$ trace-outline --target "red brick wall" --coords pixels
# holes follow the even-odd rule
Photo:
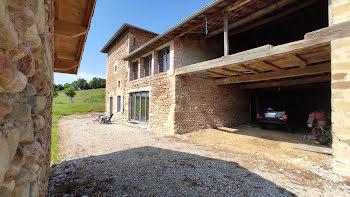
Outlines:
[[[175,133],[186,133],[206,128],[213,128],[223,126],[232,127],[248,123],[250,114],[250,99],[249,94],[234,87],[234,85],[224,85],[218,86],[214,84],[214,80],[206,77],[191,75],[184,75],[182,76],[177,76],[175,84],[176,90],[175,89],[176,97],[175,120]]]

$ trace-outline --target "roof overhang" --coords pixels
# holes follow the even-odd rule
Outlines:
[[[96,0],[55,0],[55,10],[54,33],[54,46],[55,44],[54,53],[55,58],[54,67],[54,71],[60,73],[77,74],[80,64],[91,21],[94,11]]]
[[[331,41],[350,36],[350,22],[345,22],[334,25],[312,32],[306,34],[304,39],[298,41],[277,46],[267,45],[253,49],[215,59],[181,67],[175,70],[175,75],[191,74],[204,75],[215,79],[217,85],[230,84],[238,84],[262,82],[270,80],[278,80],[290,78],[298,78],[308,76],[316,77],[318,78],[302,80],[312,82],[318,80],[323,81],[330,80],[331,64]],[[253,84],[253,87],[261,87],[262,85]],[[241,87],[249,88],[248,84]],[[287,84],[290,82],[283,82]],[[299,83],[298,81],[293,83]]]
[[[114,44],[116,42],[124,35],[124,33],[130,29],[134,29],[145,32],[150,34],[154,34],[156,37],[158,34],[141,28],[131,25],[127,23],[124,23],[116,32],[112,37],[105,45],[101,50],[102,53],[108,53],[110,49]]]
[[[202,8],[155,38],[151,40],[122,59],[127,60],[131,60],[141,56],[146,53],[174,39],[187,35],[195,35],[207,39],[223,33],[223,23],[225,13],[227,13],[229,26],[230,34],[236,33],[247,24],[260,22],[261,23],[273,17],[281,17],[286,14],[300,10],[317,2],[317,0],[302,1],[294,0],[271,0],[267,1],[255,0],[215,0]]]

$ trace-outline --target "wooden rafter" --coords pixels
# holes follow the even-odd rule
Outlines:
[[[234,75],[246,75],[248,74],[240,71],[233,70],[226,68],[219,68],[222,70],[226,72],[230,73]]]
[[[350,20],[342,23],[330,26],[317,31],[317,36],[313,35],[311,39],[305,39],[273,47],[270,45],[265,46],[238,53],[207,61],[201,62],[187,66],[181,67],[175,70],[175,74],[177,75],[196,72],[204,72],[208,69],[216,68],[233,65],[238,65],[243,63],[258,61],[266,59],[269,59],[274,56],[282,57],[283,56],[290,56],[291,53],[295,53],[299,54],[300,52],[305,51],[313,50],[316,48],[321,48],[330,45],[330,41],[350,36]]]
[[[230,36],[243,32],[247,31],[254,28],[276,20],[283,17],[295,12],[315,3],[318,0],[312,0],[308,1],[301,3],[300,4],[285,11],[264,19],[243,27],[232,31],[229,34]],[[243,25],[242,23],[241,25]]]
[[[58,58],[55,58],[55,68],[60,69],[65,69],[63,70],[69,69],[75,67],[79,64],[79,61],[75,60],[71,60]]]
[[[290,86],[297,85],[314,83],[329,82],[331,79],[330,75],[325,75],[327,76],[306,77],[301,79],[300,78],[296,79],[290,79],[282,81],[273,81],[261,82],[252,84],[248,84],[240,85],[238,86],[242,89],[253,89],[271,87],[275,87]]]
[[[228,27],[228,29],[232,29],[234,28],[250,22],[269,13],[273,12],[291,3],[297,1],[295,0],[282,0],[278,2],[271,5],[252,14],[240,20],[230,24]],[[213,31],[209,33],[206,37],[207,38],[209,38],[218,34],[222,33],[224,30],[223,28],[219,28],[219,29]]]
[[[316,74],[327,73],[331,71],[331,69],[330,62],[324,62],[326,63],[321,63],[317,65],[309,66],[305,68],[295,68],[291,69],[265,73],[258,74],[245,76],[237,77],[231,77],[217,80],[217,84],[223,84],[240,83],[247,82],[264,81],[268,80],[285,78],[290,77],[295,77],[307,75],[312,75]]]
[[[248,70],[255,74],[259,74],[260,72],[248,66],[243,64],[239,64],[238,66],[246,70]]]
[[[67,37],[72,38],[77,37],[83,35],[87,33],[87,27],[86,27],[69,22],[57,20],[55,20],[55,35],[58,35]]]
[[[224,74],[209,70],[206,70],[208,71],[204,71],[210,74],[212,74],[223,77],[227,77],[231,75],[228,75]]]
[[[292,54],[292,57],[294,57],[294,60],[302,67],[306,67],[308,65],[307,61],[300,57],[300,55],[296,54]]]
[[[236,1],[225,9],[225,11],[229,12],[238,8],[245,5],[246,4],[250,3],[250,2],[254,0],[239,0],[237,1]]]
[[[277,71],[281,70],[281,68],[279,66],[275,65],[270,62],[266,60],[260,60],[262,61],[258,61],[257,63],[263,66],[264,67],[265,67],[272,70]]]

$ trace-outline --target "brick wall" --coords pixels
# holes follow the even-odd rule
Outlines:
[[[335,172],[345,176],[350,176],[350,124],[349,120],[350,114],[350,37],[336,40],[331,42],[332,80],[332,123],[333,145],[332,143],[334,157],[333,168]],[[350,0],[333,0],[330,9],[331,16],[330,17],[332,25],[350,20]]]
[[[0,0],[0,151],[0,196],[46,196],[50,167],[51,124],[52,110],[53,64],[53,55],[54,43],[53,38],[54,14],[54,2],[50,0],[29,0],[25,1],[13,0]]]
[[[175,85],[176,89],[175,92],[176,97],[175,118],[175,133],[185,133],[207,128],[213,128],[223,126],[232,127],[248,123],[250,114],[250,99],[249,94],[235,88],[233,84],[218,86],[214,84],[214,80],[206,77],[193,75],[182,75],[176,77]]]

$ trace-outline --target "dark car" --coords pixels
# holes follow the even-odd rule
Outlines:
[[[281,127],[285,128],[290,132],[292,132],[293,131],[291,127],[289,127],[288,123],[288,119],[287,110],[275,109],[271,108],[267,108],[267,109],[262,111],[262,113],[257,113],[257,117],[258,123],[261,127],[263,129],[265,129],[273,127]]]

